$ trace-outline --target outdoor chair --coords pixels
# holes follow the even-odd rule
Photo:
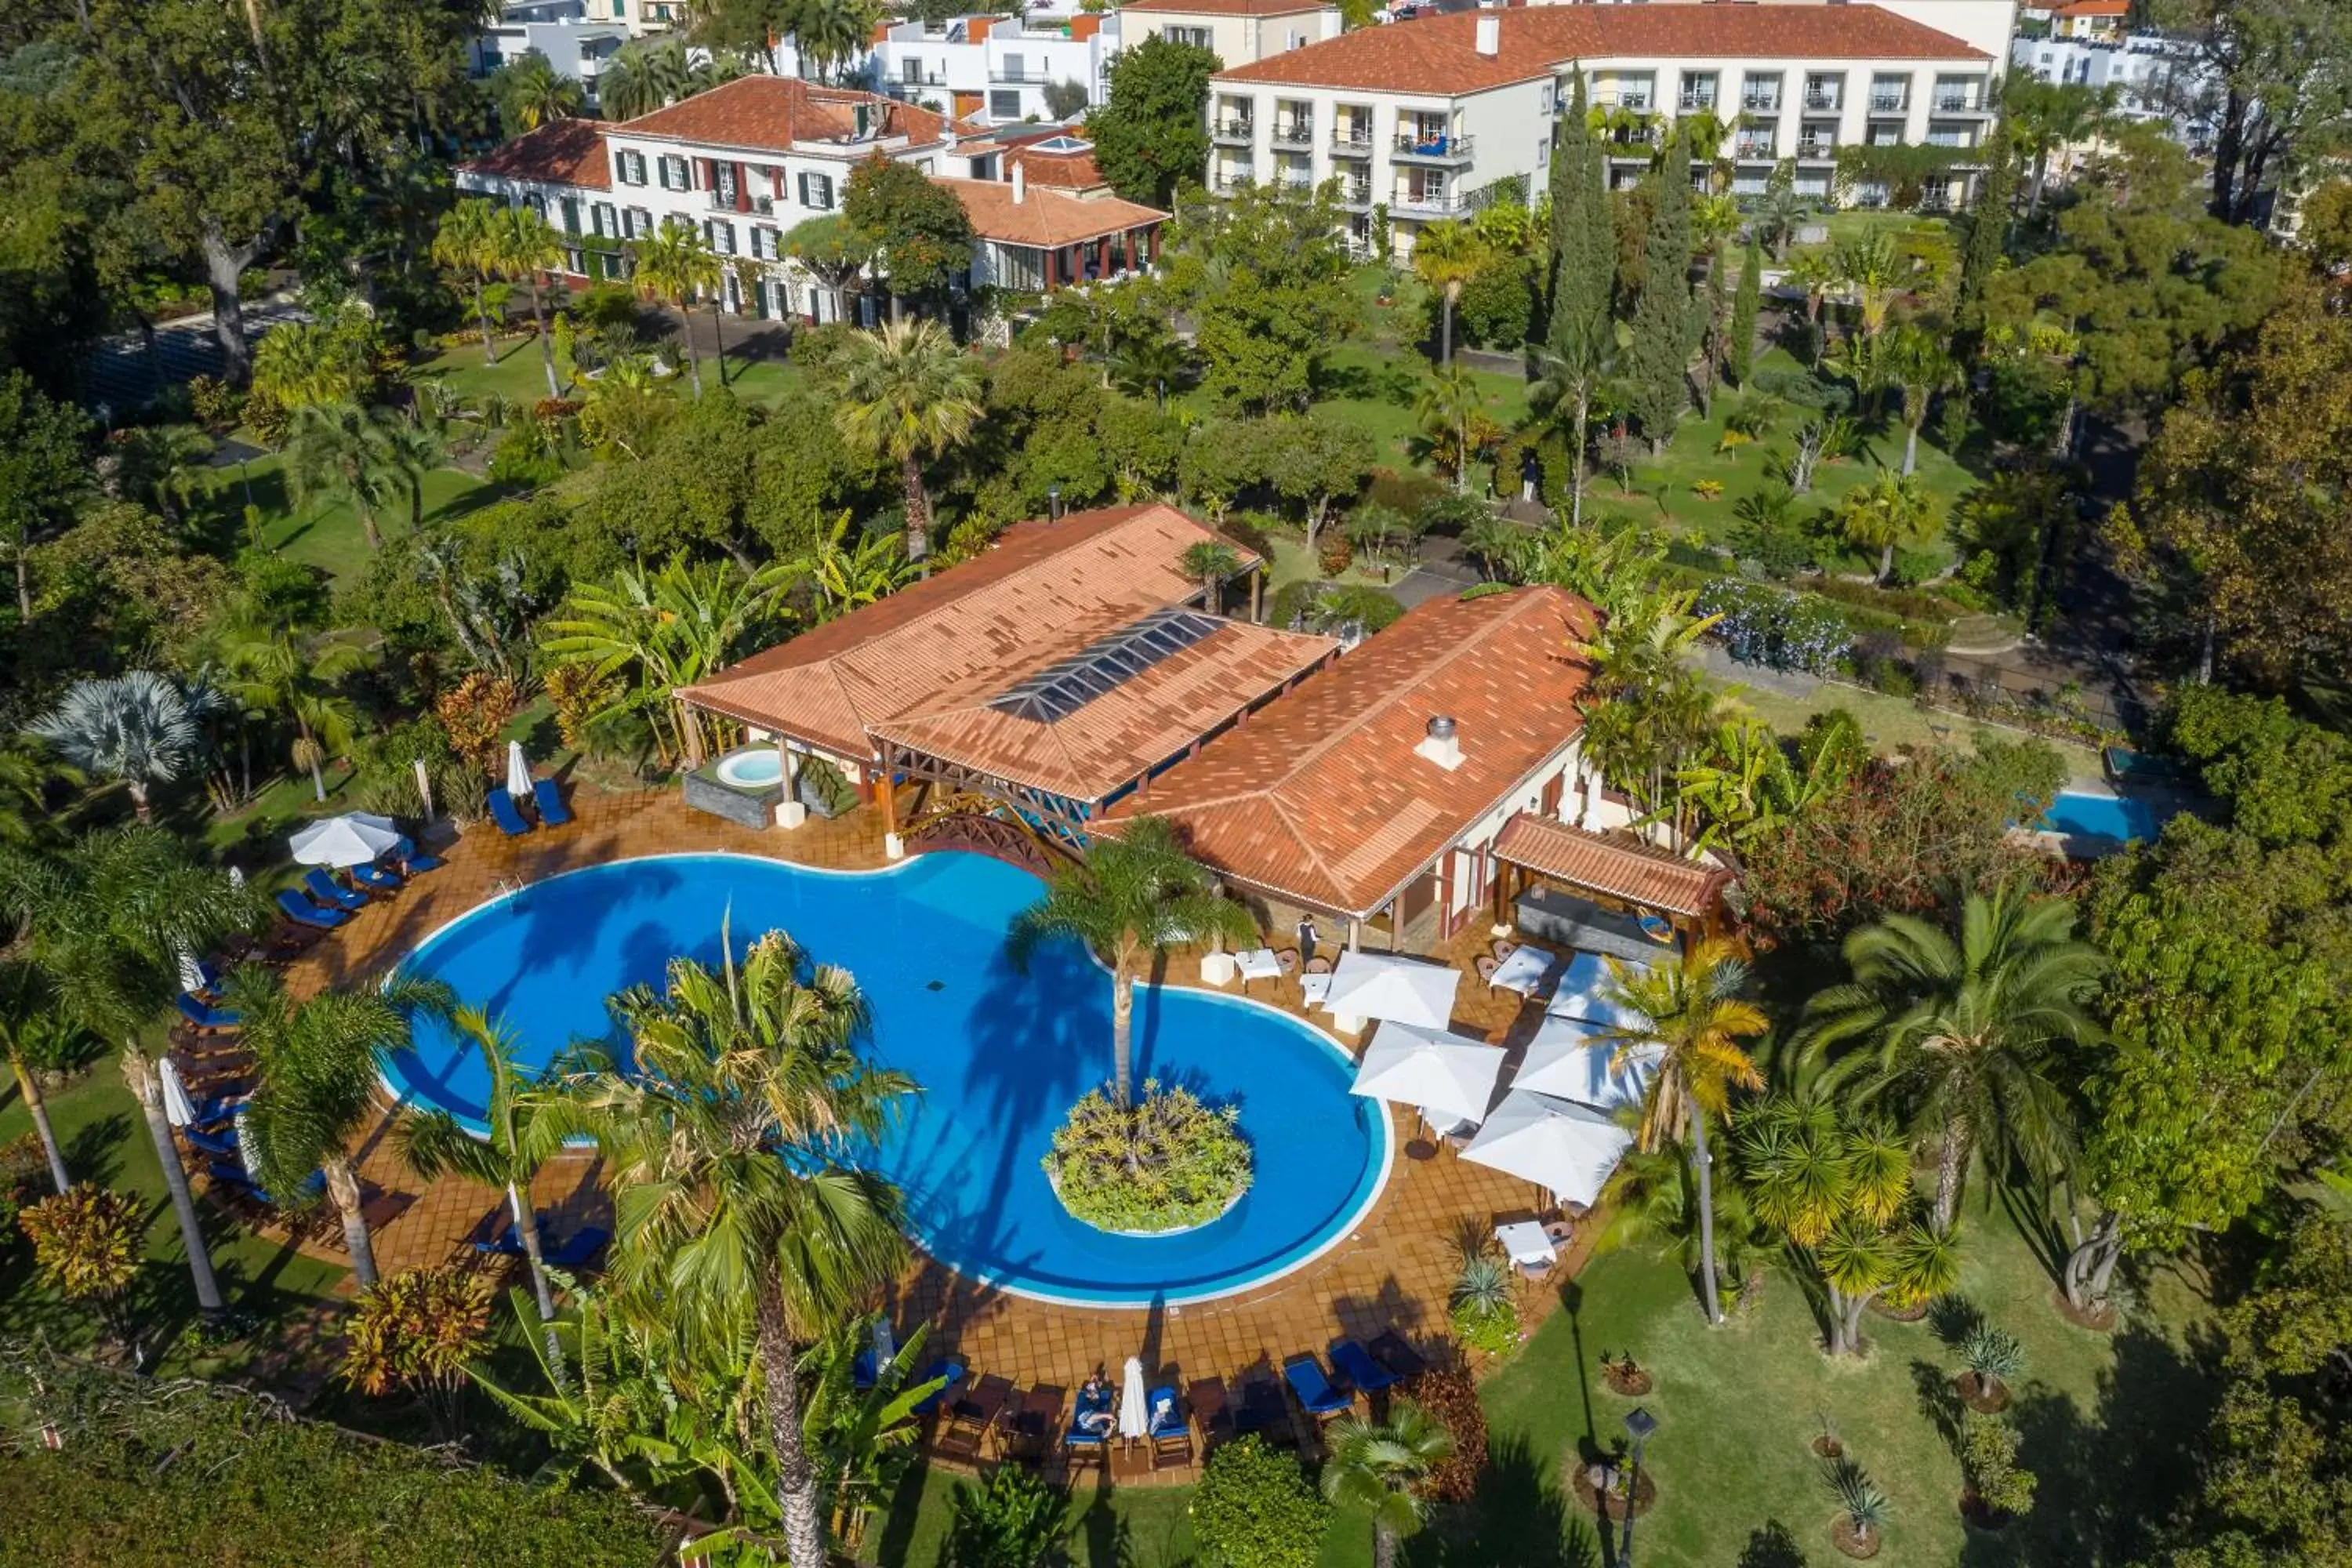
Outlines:
[[[606,1230],[593,1226],[583,1226],[562,1243],[544,1252],[543,1262],[570,1271],[585,1268],[604,1248],[611,1237]]]
[[[1490,944],[1490,954],[1497,964],[1508,958],[1516,952],[1518,944],[1507,939],[1496,939]]]
[[[1220,1443],[1234,1436],[1234,1424],[1226,1387],[1220,1378],[1195,1380],[1187,1390],[1185,1398],[1204,1454]]]
[[[1475,968],[1478,980],[1488,986],[1491,993],[1495,979],[1500,968],[1499,961],[1493,956],[1480,955],[1475,960]]]
[[[1071,1419],[1062,1436],[1066,1464],[1073,1469],[1083,1464],[1104,1464],[1117,1423],[1101,1419],[1116,1413],[1117,1396],[1107,1391],[1099,1397],[1089,1399],[1083,1393],[1074,1406]]]
[[[1190,1466],[1195,1454],[1191,1426],[1173,1386],[1164,1386],[1152,1390],[1147,1398],[1148,1421],[1146,1432],[1151,1467],[1156,1470],[1165,1464]]]
[[[1299,963],[1299,954],[1297,949],[1283,949],[1276,953],[1276,962],[1286,978],[1292,975],[1297,971]]]
[[[1053,1435],[1058,1427],[1066,1394],[1060,1385],[1037,1384],[1000,1416],[999,1457],[1017,1462],[1039,1462],[1046,1457]]]
[[[933,1446],[943,1457],[977,1462],[982,1457],[984,1443],[1012,1394],[1011,1383],[999,1375],[988,1374],[976,1380],[968,1394],[952,1401],[948,1406],[947,1417]]]
[[[552,777],[535,781],[532,792],[541,825],[551,828],[570,824],[573,820],[572,815],[563,803],[558,783]]]
[[[202,1154],[226,1159],[236,1159],[240,1152],[234,1131],[212,1131],[192,1125],[181,1130],[182,1137],[191,1149]]]
[[[934,1362],[925,1372],[920,1382],[927,1383],[936,1380],[943,1380],[941,1386],[913,1405],[913,1414],[919,1415],[929,1415],[952,1395],[965,1376],[966,1369],[962,1363],[949,1358],[942,1358]]]
[[[215,1007],[184,991],[176,999],[176,1006],[180,1015],[193,1029],[202,1034],[214,1034],[237,1029],[241,1023],[240,1016],[236,1013]]]
[[[474,1251],[483,1257],[521,1257],[526,1254],[517,1229],[507,1209],[502,1206],[486,1213],[467,1238]]]
[[[444,861],[438,858],[419,852],[413,839],[403,836],[394,848],[391,856],[400,866],[404,875],[412,878],[419,874],[442,868]]]
[[[218,997],[223,979],[218,967],[207,961],[198,960],[194,966],[200,983],[187,993],[202,1000],[212,1001]]]
[[[402,878],[388,869],[373,865],[351,868],[351,875],[369,893],[389,893],[398,891],[404,885]]]
[[[1283,1365],[1284,1379],[1306,1413],[1321,1424],[1347,1413],[1353,1405],[1353,1397],[1330,1383],[1316,1356],[1308,1352],[1287,1359]]]
[[[319,930],[331,930],[348,921],[351,914],[341,909],[324,909],[315,906],[296,890],[284,889],[277,896],[278,906],[287,919],[299,925]]]
[[[1244,1378],[1241,1383],[1239,1405],[1233,1416],[1233,1431],[1235,1436],[1259,1435],[1279,1447],[1297,1447],[1299,1433],[1279,1387],[1268,1377],[1258,1375]]]
[[[502,834],[509,837],[522,836],[532,831],[532,825],[522,816],[512,796],[502,787],[493,787],[487,794],[488,809]]]
[[[1428,1362],[1407,1342],[1392,1329],[1385,1331],[1371,1341],[1368,1350],[1378,1363],[1400,1380],[1408,1382],[1428,1371]]]
[[[1307,960],[1306,966],[1306,974],[1326,974],[1331,973],[1332,966],[1331,960],[1319,956]]]
[[[1380,1364],[1365,1348],[1351,1339],[1340,1339],[1330,1343],[1328,1353],[1333,1369],[1358,1392],[1368,1396],[1389,1388],[1399,1380],[1396,1374]]]
[[[364,893],[339,887],[323,869],[313,867],[302,878],[302,886],[311,899],[321,907],[332,907],[354,912],[367,906],[368,899]]]

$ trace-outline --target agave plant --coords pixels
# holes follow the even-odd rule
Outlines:
[[[1974,1376],[1979,1394],[1987,1398],[1998,1398],[2005,1390],[2005,1381],[2020,1374],[2025,1362],[2021,1344],[2012,1334],[1981,1321],[1971,1327],[1959,1342],[1959,1351],[1967,1370]]]
[[[142,821],[151,816],[149,784],[177,779],[197,758],[201,744],[201,726],[180,689],[167,678],[151,671],[134,671],[119,678],[86,679],[70,688],[55,710],[32,722],[28,731],[48,742],[65,762],[88,775],[123,782]]]
[[[1845,1525],[1856,1545],[1865,1545],[1874,1541],[1893,1515],[1891,1501],[1860,1466],[1846,1458],[1831,1461],[1825,1468],[1825,1479],[1837,1503],[1836,1519]]]
[[[1508,1266],[1504,1260],[1491,1256],[1478,1256],[1465,1260],[1450,1294],[1450,1304],[1457,1313],[1487,1317],[1516,1311],[1516,1286]]]

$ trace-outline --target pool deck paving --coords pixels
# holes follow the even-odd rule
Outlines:
[[[1422,1134],[1410,1110],[1389,1107],[1397,1153],[1389,1181],[1356,1228],[1318,1258],[1265,1286],[1209,1301],[1154,1310],[1067,1307],[1019,1297],[971,1281],[919,1255],[890,1293],[900,1338],[919,1322],[931,1324],[931,1350],[1016,1387],[1075,1390],[1098,1367],[1116,1384],[1127,1356],[1140,1355],[1150,1385],[1279,1375],[1286,1358],[1392,1330],[1431,1354],[1445,1341],[1447,1294],[1458,1265],[1456,1233],[1531,1216],[1540,1197],[1529,1184],[1465,1161]],[[687,808],[673,792],[604,795],[583,787],[573,797],[574,824],[508,840],[486,821],[441,850],[446,864],[320,941],[288,967],[296,994],[375,980],[435,931],[482,903],[560,872],[629,858],[724,850],[841,870],[887,865],[879,813],[866,807],[793,831],[754,832]],[[470,1238],[495,1211],[503,1221],[503,1195],[457,1178],[420,1184],[397,1156],[388,1112],[358,1146],[380,1271],[476,1259]],[[534,1204],[553,1215],[551,1243],[583,1225],[611,1226],[594,1157],[580,1152],[551,1162],[533,1184]],[[1516,1047],[1533,1030],[1539,1010],[1465,975],[1453,1021],[1455,1027]],[[1547,1279],[1522,1283],[1529,1329],[1589,1254],[1589,1237],[1580,1233]],[[1255,984],[1252,995],[1328,1029],[1328,1016],[1307,1013],[1296,979]],[[1184,1480],[1188,1469],[1153,1471],[1138,1452],[1113,1455],[1110,1471],[1118,1481]],[[1197,955],[1171,953],[1161,978],[1174,985],[1200,984]],[[1478,927],[1448,954],[1466,971],[1488,940]],[[323,1237],[304,1244],[334,1258]]]

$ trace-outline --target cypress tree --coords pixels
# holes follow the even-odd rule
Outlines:
[[[1742,272],[1734,302],[1727,363],[1732,381],[1745,388],[1752,373],[1755,343],[1760,303],[1762,259],[1761,247],[1752,236],[1747,246]]]
[[[1608,198],[1603,152],[1589,128],[1584,79],[1579,70],[1570,110],[1559,123],[1550,161],[1549,313],[1547,343],[1570,417],[1572,450],[1571,524],[1580,524],[1590,412],[1592,400],[1613,361],[1616,326],[1611,310],[1615,262],[1614,229]]]
[[[1644,280],[1633,314],[1628,354],[1631,409],[1654,455],[1663,453],[1677,422],[1689,406],[1689,366],[1696,323],[1689,279],[1693,256],[1689,145],[1684,129],[1678,125],[1666,143],[1660,167],[1643,253]]]
[[[1964,333],[1974,335],[1983,329],[1983,295],[1990,279],[1998,271],[2004,255],[2011,211],[2017,183],[2017,172],[2004,121],[1996,125],[1988,143],[1997,154],[1987,169],[1970,214],[1969,231],[1963,252],[1955,310],[1956,323]]]

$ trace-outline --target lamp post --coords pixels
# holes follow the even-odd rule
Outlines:
[[[1619,1568],[1631,1568],[1636,1504],[1642,1461],[1645,1442],[1657,1427],[1658,1422],[1644,1407],[1637,1406],[1623,1417],[1623,1426],[1631,1440],[1630,1479],[1626,1495],[1624,1530],[1618,1561]]]

